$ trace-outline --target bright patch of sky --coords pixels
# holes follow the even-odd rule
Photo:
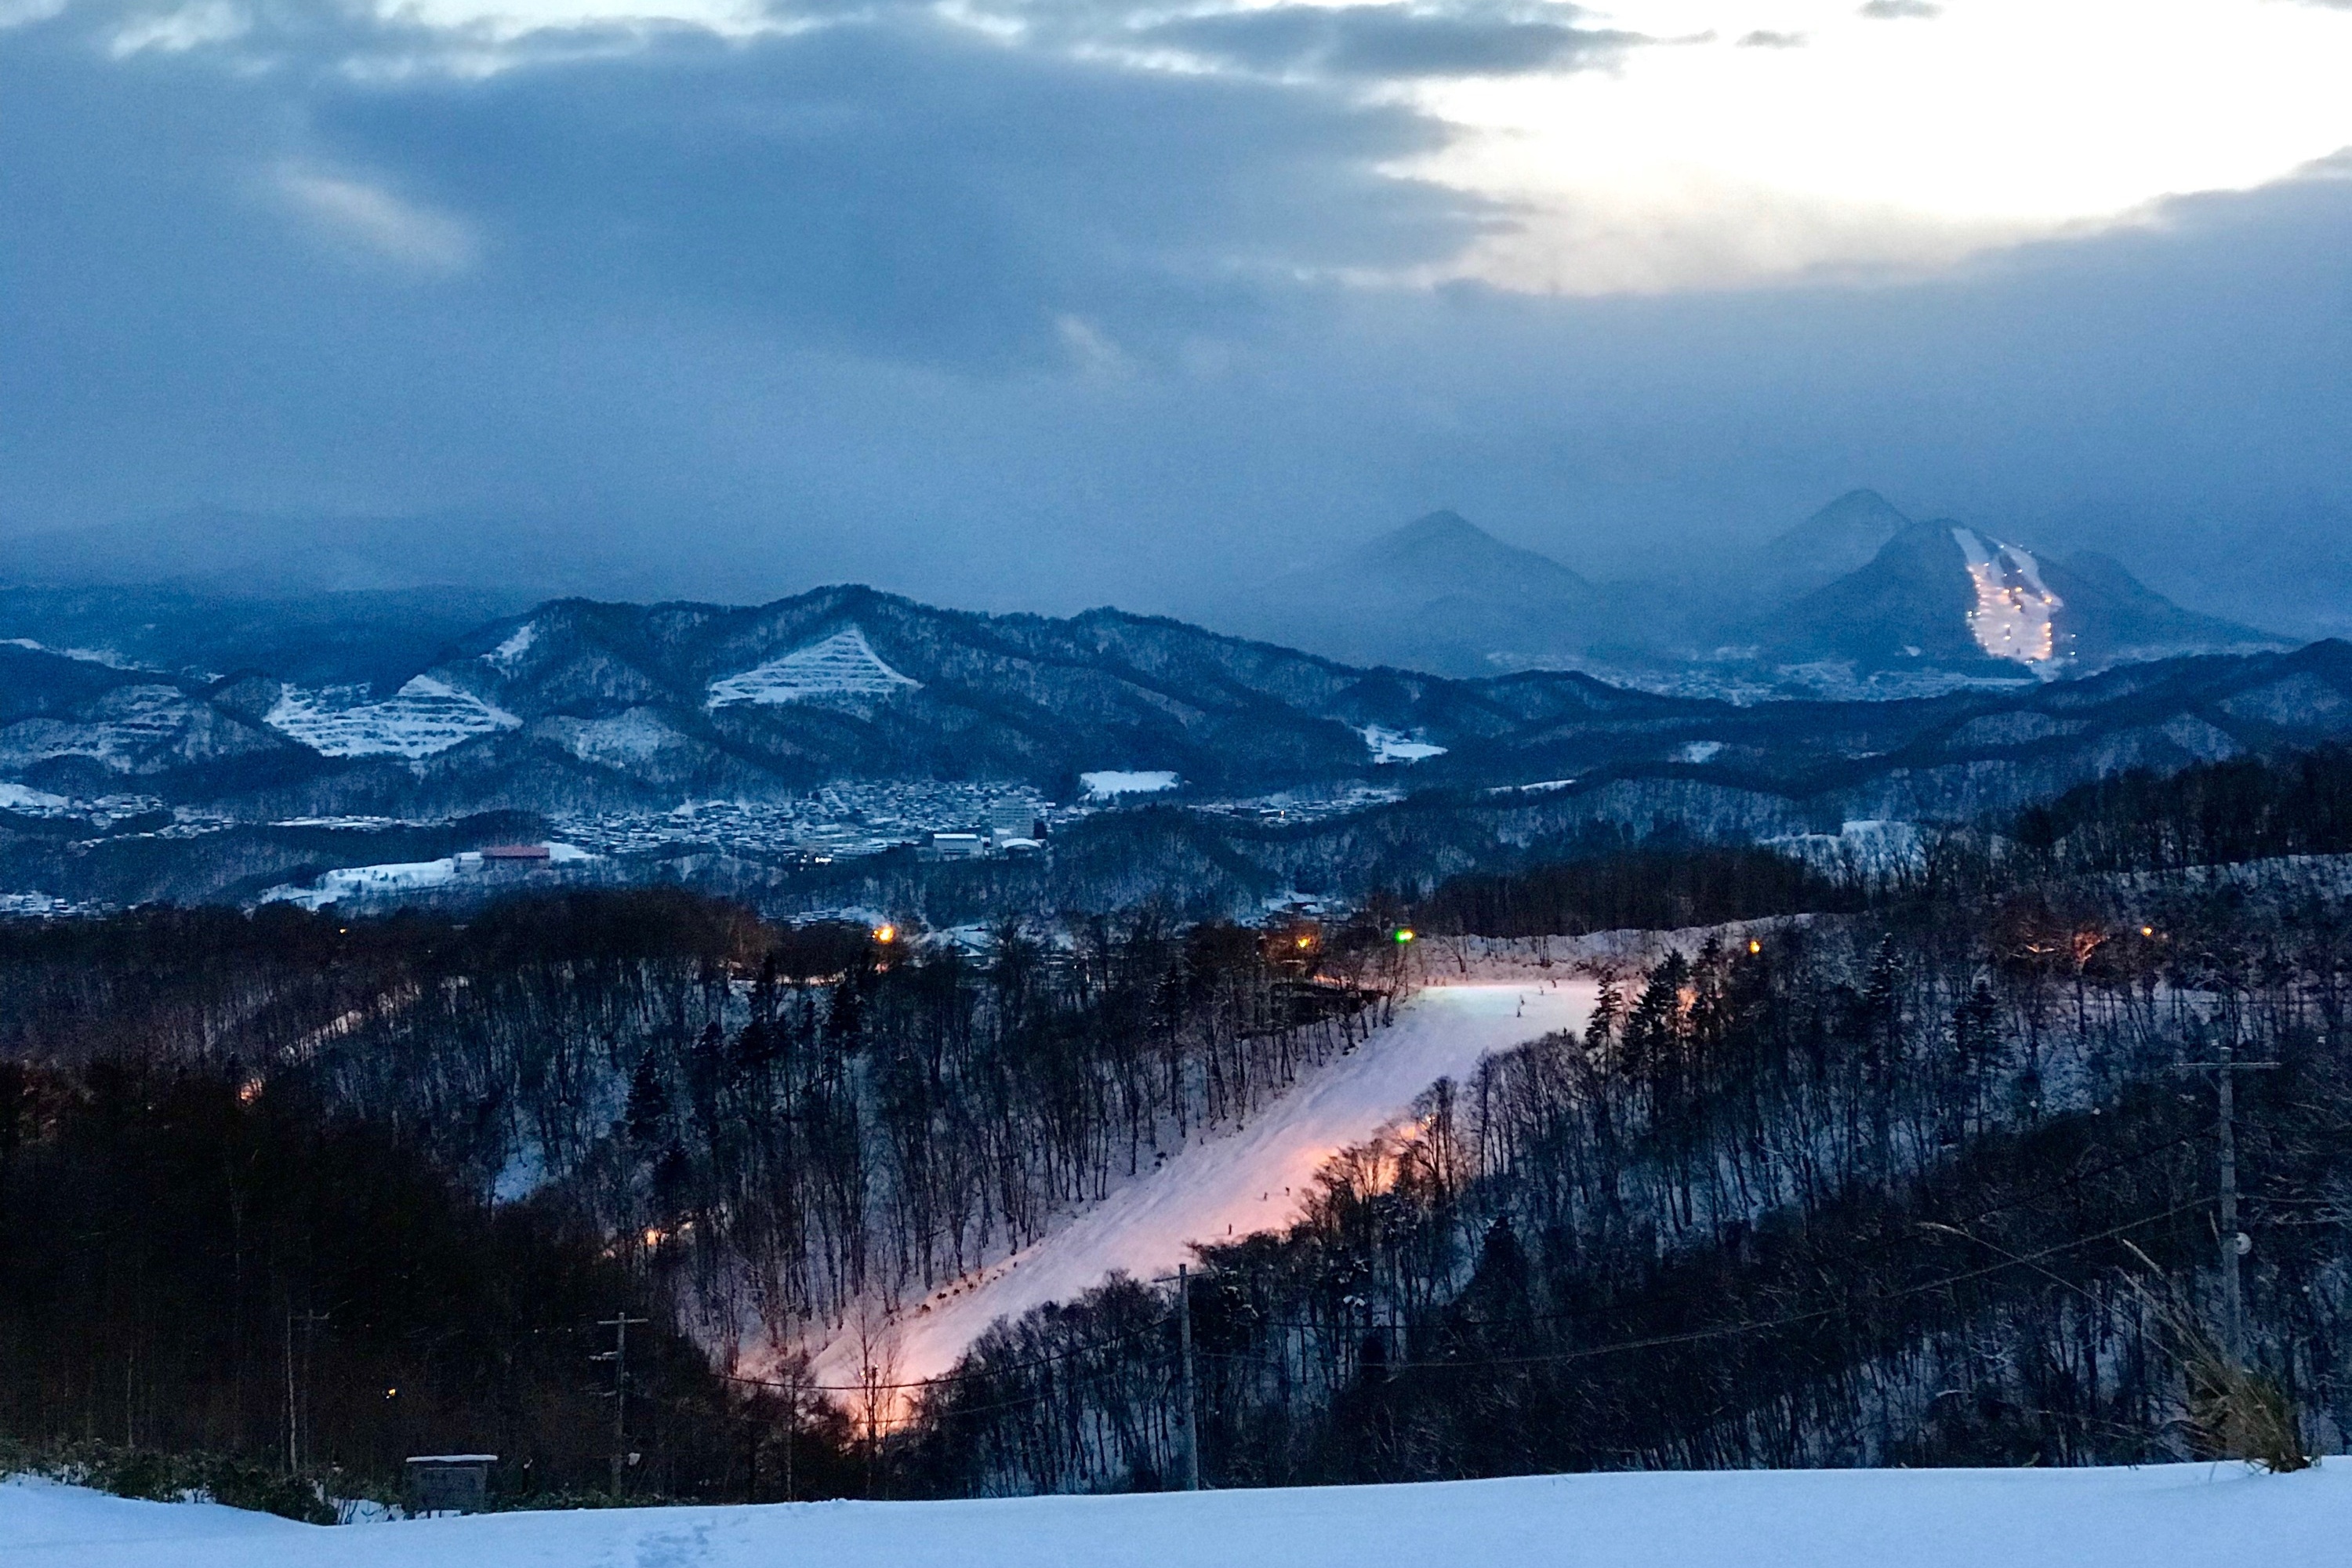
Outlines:
[[[1446,149],[1398,169],[1507,202],[1516,218],[1428,277],[1474,275],[1514,289],[1579,293],[1713,288],[1820,272],[1934,268],[1991,247],[2130,218],[2165,195],[2252,187],[2352,143],[2352,8],[2284,0],[1629,0],[1581,8],[1538,3],[1508,9],[1507,18],[1636,35],[1653,41],[1519,74],[1354,79],[1348,90],[1409,102],[1464,132]],[[384,15],[502,35],[582,22],[682,22],[736,35],[812,25],[758,0],[409,0]],[[1283,8],[1259,4],[1156,7],[1037,13],[1006,0],[959,0],[930,14],[1004,40],[1124,58],[1147,68],[1250,69],[1164,46],[1123,47],[1121,37],[1172,18]],[[1504,11],[1414,4],[1396,12],[1493,23]],[[1312,62],[1276,73],[1313,79]]]
[[[1875,17],[1842,0],[1622,0],[1605,23],[1669,41],[1624,52],[1612,68],[1578,75],[1436,82],[1414,89],[1414,100],[1475,133],[1415,171],[1528,205],[1525,229],[1488,241],[1468,268],[1517,286],[1580,292],[1727,283],[1824,267],[1933,264],[1994,244],[2125,216],[2164,195],[2257,185],[2352,143],[2352,11],[2263,0],[1958,0],[1933,16]],[[1744,47],[1740,40],[1765,29],[1798,47]]]

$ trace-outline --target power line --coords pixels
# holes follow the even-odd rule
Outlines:
[[[1834,1317],[1852,1310],[1842,1304],[1780,1317],[1570,1350],[1509,1357],[1387,1363],[1389,1370],[1431,1370],[1530,1364],[1590,1359],[1628,1351],[1666,1347],[1789,1327]],[[1885,1301],[1945,1289],[2091,1245],[2206,1205],[2213,1200],[2200,1198],[2093,1235],[2079,1237],[2032,1253],[2008,1257],[1999,1263],[1886,1292],[1873,1300]],[[1264,1362],[1272,1359],[1263,1352],[1201,1352],[1218,1360]]]
[[[719,1373],[725,1381],[744,1385],[815,1393],[861,1394],[920,1390],[961,1381],[1010,1374],[1088,1354],[1169,1328],[1176,1321],[1173,1314],[1150,1324],[1086,1345],[1049,1353],[1019,1363],[964,1370],[961,1366],[932,1377],[908,1382],[842,1384],[821,1384],[802,1381],[782,1381],[730,1373]]]
[[[2213,1127],[2198,1127],[2086,1170],[2077,1171],[2033,1191],[1941,1223],[1964,1226],[1996,1215],[2031,1205],[2087,1181],[2094,1180],[2192,1142],[2215,1135]],[[1884,1252],[1904,1239],[1898,1235],[1886,1235],[1868,1243],[1853,1247],[1831,1256],[1802,1260],[1816,1268],[1834,1267]],[[1526,1315],[1518,1321],[1532,1322],[1576,1321],[1608,1315],[1610,1308],[1590,1307],[1554,1312]],[[1342,1325],[1261,1319],[1252,1326],[1318,1333],[1337,1331]]]

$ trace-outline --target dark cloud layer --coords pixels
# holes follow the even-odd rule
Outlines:
[[[1616,54],[1642,39],[1625,32],[1583,28],[1532,13],[1427,11],[1394,5],[1287,5],[1189,17],[1147,29],[1139,35],[1142,42],[1169,44],[1195,54],[1263,72],[1305,72],[1342,79],[1410,79],[1414,78],[1500,76],[1564,68]]]
[[[525,68],[480,82],[336,92],[312,103],[312,126],[332,156],[397,170],[436,204],[477,218],[491,239],[499,284],[539,296],[556,289],[617,307],[655,295],[734,325],[753,323],[933,359],[1013,355],[1050,342],[1058,319],[1076,314],[1120,338],[1177,335],[1250,310],[1265,273],[1407,265],[1448,255],[1468,234],[1473,205],[1438,189],[1373,174],[1372,164],[1435,147],[1436,129],[1402,112],[1205,77],[1125,73],[1053,61],[932,30],[847,26],[745,46],[680,37],[618,59]]]
[[[2263,191],[2170,204],[2150,225],[2021,249],[1926,281],[1577,301],[1378,280],[1458,248],[1509,215],[1381,171],[1443,142],[1442,127],[1327,87],[1138,72],[996,43],[910,16],[736,45],[693,31],[535,39],[528,64],[481,79],[342,68],[436,42],[360,26],[262,26],[232,47],[109,57],[79,11],[0,35],[0,527],[70,525],[215,506],[310,515],[417,515],[420,573],[446,532],[517,518],[683,591],[746,598],[850,576],[963,605],[1170,606],[1443,504],[1605,576],[1752,540],[1857,483],[2023,538],[2099,542],[2187,602],[2261,620],[2317,626],[2351,603],[2352,171],[2323,169]]]

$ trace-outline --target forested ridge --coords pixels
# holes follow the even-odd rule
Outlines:
[[[302,1345],[442,1331],[309,1317],[312,1298],[368,1299],[375,1286],[322,1284],[318,1277],[391,1245],[404,1275],[491,1344],[559,1331],[535,1316],[482,1321],[468,1294],[518,1292],[589,1256],[600,1282],[559,1289],[569,1379],[542,1413],[556,1421],[575,1387],[595,1385],[593,1322],[642,1301],[705,1347],[713,1369],[788,1364],[802,1339],[891,1307],[1006,1253],[1192,1136],[1235,1122],[1371,1027],[1399,980],[1391,944],[1371,927],[1178,925],[1148,911],[1039,934],[1008,922],[980,958],[890,929],[771,926],[740,908],[659,892],[518,900],[462,922],[436,914],[350,921],[297,911],[143,910],[104,921],[0,927],[0,1048],[23,1091],[4,1107],[24,1235],[58,1235],[42,1205],[88,1187],[121,1214],[16,1282],[12,1426],[23,1434],[299,1450],[250,1370],[282,1351],[271,1312],[302,1318]],[[131,1308],[121,1259],[145,1248],[193,1307],[171,1327],[169,1357],[126,1349],[139,1333],[59,1339],[62,1324]],[[249,1182],[189,1185],[184,1224],[115,1192],[168,1182],[147,1156],[158,1139],[185,1164],[237,1166],[250,1141],[280,1132],[326,1164],[260,1164]],[[553,1447],[484,1405],[446,1405],[436,1447],[480,1445],[497,1431],[570,1484],[609,1442],[577,1431]],[[751,1482],[726,1438],[699,1429],[667,1455],[663,1484],[688,1489]],[[359,1419],[350,1442],[311,1449],[376,1469],[429,1423]],[[533,1256],[441,1246],[467,1228],[501,1236],[526,1214],[555,1226]],[[250,1183],[274,1203],[265,1281],[245,1247]],[[423,1184],[366,1201],[369,1157]],[[667,1396],[706,1403],[696,1421],[740,1420],[709,1385]],[[793,1418],[821,1436],[833,1418],[811,1397]],[[343,1207],[294,1202],[316,1184],[350,1198]],[[736,1403],[770,1398],[757,1380],[741,1380]],[[142,1422],[148,1408],[215,1415]],[[305,1106],[298,1127],[263,1113]]]
[[[452,915],[147,909],[102,921],[0,926],[0,1194],[11,1263],[0,1297],[0,1438],[208,1450],[382,1482],[403,1450],[492,1447],[543,1497],[605,1484],[613,1407],[598,1322],[632,1312],[655,1320],[626,1415],[639,1494],[761,1497],[853,1490],[955,1493],[1170,1485],[1182,1460],[1176,1309],[1165,1285],[1126,1280],[991,1331],[957,1372],[885,1419],[854,1391],[809,1387],[793,1349],[1000,1259],[1192,1137],[1238,1123],[1361,1039],[1414,979],[1398,929],[1498,937],[1810,916],[1609,974],[1601,1008],[1584,1034],[1542,1039],[1431,1090],[1402,1133],[1333,1161],[1306,1216],[1286,1231],[1202,1248],[1192,1297],[1201,1465],[1219,1486],[1638,1465],[2077,1462],[2199,1451],[2214,1440],[2189,1379],[2195,1325],[2214,1321],[2211,1076],[2175,1070],[2225,1047],[2278,1065],[2240,1086],[2250,1321],[2258,1364],[2324,1442],[2352,1422],[2339,1355],[2352,1281],[2352,1076],[2343,1054],[2348,931],[2327,756],[2079,790],[2021,821],[1937,836],[1916,867],[1868,885],[1762,851],[1594,828],[1525,870],[1370,900],[1349,920],[1189,923],[1161,911],[999,923],[977,942],[833,924],[779,926],[741,907],[674,892],[571,894]],[[2227,837],[2216,798],[2266,801],[2262,834]],[[2226,847],[2241,875],[2183,874]]]
[[[1284,1234],[1202,1248],[1192,1292],[1205,1470],[1214,1485],[1400,1479],[1622,1466],[2125,1462],[2200,1452],[2170,1309],[2212,1311],[2214,1130],[2210,1084],[2168,1069],[2234,1036],[2250,1057],[2284,1064],[2243,1094],[2239,1121],[2256,1353],[2322,1433],[2344,1431],[2352,1402],[2342,1357],[2352,1304],[2344,1240],[2352,1095],[2340,1035],[2349,959],[2341,900],[2308,893],[2256,921],[2243,906],[2169,908],[2145,937],[2121,910],[2012,899],[1971,910],[1945,903],[1672,958],[1605,1002],[1588,1032],[1532,1044],[1424,1097],[1414,1129],[1333,1162],[1308,1215]],[[1161,1411],[1177,1368],[1165,1293],[1115,1284],[1090,1300],[1001,1329],[933,1401],[918,1447],[929,1483],[945,1491],[1056,1489],[1157,1483],[1179,1455]]]
[[[2074,871],[2151,872],[2247,862],[2257,858],[2352,853],[2352,749],[2336,744],[2277,759],[2252,756],[2198,765],[2168,775],[2135,770],[2076,787],[2046,804],[2019,813],[2014,830],[2019,844],[2047,866]]]

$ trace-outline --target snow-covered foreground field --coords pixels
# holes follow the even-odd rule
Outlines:
[[[736,1568],[870,1563],[907,1568],[1360,1568],[1368,1564],[1474,1568],[1549,1563],[1609,1568],[2206,1568],[2218,1563],[2313,1564],[2343,1562],[2352,1524],[2352,1462],[2338,1459],[2304,1475],[2269,1478],[2235,1466],[2168,1466],[2132,1470],[1830,1471],[1587,1475],[1402,1486],[919,1503],[842,1503],[509,1514],[320,1528],[213,1506],[133,1502],[37,1481],[0,1484],[0,1559],[15,1568]]]
[[[1414,1099],[1442,1077],[1464,1078],[1486,1055],[1562,1028],[1581,1028],[1596,997],[1597,986],[1586,981],[1535,979],[1502,984],[1441,985],[1420,991],[1352,1053],[1329,1062],[1239,1131],[1185,1148],[1028,1248],[863,1336],[853,1328],[819,1350],[812,1364],[820,1384],[857,1385],[867,1353],[887,1383],[911,1383],[946,1373],[992,1321],[1053,1301],[1073,1300],[1117,1269],[1144,1278],[1173,1270],[1194,1241],[1220,1241],[1285,1225],[1299,1215],[1318,1168],[1342,1148],[1366,1141],[1410,1109]]]

